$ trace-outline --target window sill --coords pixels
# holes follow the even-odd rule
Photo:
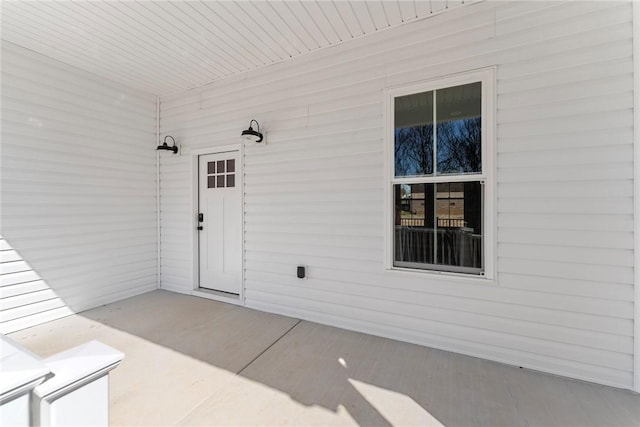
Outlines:
[[[440,280],[452,282],[456,282],[460,284],[475,284],[496,287],[498,284],[496,278],[491,278],[484,276],[450,272],[442,272],[430,270],[420,270],[398,267],[392,267],[390,268],[385,268],[384,274],[387,274],[397,276],[403,276],[409,278],[419,279]]]

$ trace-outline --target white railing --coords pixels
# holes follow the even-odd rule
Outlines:
[[[437,219],[437,226],[440,228],[461,228],[466,226],[466,221],[463,219],[443,218],[439,217]],[[404,226],[413,227],[423,227],[425,223],[425,218],[400,218],[400,225]]]

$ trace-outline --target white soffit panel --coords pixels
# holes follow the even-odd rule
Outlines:
[[[407,22],[428,17],[465,4],[465,0],[405,0],[349,1],[329,0],[307,1],[289,0],[281,1],[5,1],[1,3],[1,19],[2,39],[106,78],[155,95],[166,95],[202,85],[236,74],[286,60],[293,57],[341,43]]]

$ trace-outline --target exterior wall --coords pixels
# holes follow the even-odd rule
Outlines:
[[[2,42],[2,197],[0,254],[1,332],[7,333],[157,288],[156,160],[155,148],[156,107],[155,97],[128,89],[9,43]]]
[[[634,345],[633,160],[633,80],[631,2],[606,2],[480,2],[420,21],[161,100],[161,133],[173,135],[182,146],[182,155],[161,158],[161,287],[190,294],[193,288],[193,224],[190,150],[235,143],[254,117],[267,132],[267,145],[245,145],[245,303],[250,307],[624,388],[633,388]],[[383,166],[384,88],[495,65],[497,70],[497,281],[489,283],[415,274],[402,275],[383,271]],[[308,280],[296,279],[295,265],[308,265]]]

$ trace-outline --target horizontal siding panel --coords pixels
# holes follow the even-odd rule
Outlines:
[[[89,129],[83,132],[77,128],[66,128],[63,126],[56,128],[54,133],[51,126],[46,129],[27,123],[11,123],[7,121],[3,129],[8,135],[19,136],[24,139],[25,144],[36,144],[41,143],[40,148],[55,152],[75,153],[80,152],[96,157],[109,158],[117,158],[122,156],[121,151],[116,148],[126,148],[130,154],[136,157],[143,154],[148,149],[150,144],[153,148],[154,144],[150,143],[146,146],[132,147],[128,139],[116,139],[103,135],[92,133]],[[89,141],[96,143],[108,144],[112,149],[109,152],[93,150]],[[46,147],[43,141],[47,142]],[[52,125],[50,121],[48,125]]]
[[[506,95],[532,91],[539,89],[545,89],[549,87],[549,82],[553,81],[552,87],[559,87],[561,91],[565,89],[565,85],[571,85],[580,82],[587,82],[598,79],[609,78],[616,78],[620,76],[627,76],[633,72],[633,64],[631,58],[626,54],[620,59],[598,61],[587,67],[581,64],[555,70],[546,70],[535,73],[522,76],[508,78],[502,74],[500,76],[501,80],[501,84],[498,90],[498,97]],[[625,98],[619,98],[609,95],[595,97],[610,101],[610,104],[604,105],[615,105],[619,102],[623,102]],[[628,89],[624,88],[618,93],[613,92],[614,96],[628,91]],[[509,110],[505,110],[503,114],[507,114]],[[580,106],[574,105],[574,109]]]
[[[517,229],[499,229],[498,236],[499,243],[525,243],[540,245],[565,246],[571,246],[593,248],[633,249],[633,237],[630,233],[622,232],[589,231]]]
[[[6,262],[0,263],[0,274],[10,274],[20,272],[28,271],[32,268],[25,262],[20,260],[20,261]]]
[[[98,119],[82,110],[74,114],[73,112],[61,110],[57,107],[39,105],[32,102],[26,102],[22,99],[12,99],[6,98],[6,104],[3,108],[3,117],[8,121],[27,123],[40,127],[47,126],[51,123],[59,124],[63,129],[71,127],[102,133],[111,133],[114,138],[145,139],[152,135],[152,128],[146,131],[121,120],[118,127],[106,120]]]
[[[502,94],[498,95],[498,108],[501,110],[511,108],[522,108],[528,106],[541,106],[549,104],[553,105],[558,102],[576,100],[588,100],[596,97],[605,96],[613,94],[622,94],[630,92],[629,82],[633,80],[633,74],[630,72],[624,74],[612,77],[610,76],[582,81],[560,84],[556,86],[548,85],[542,88],[538,88],[527,91],[522,91]],[[617,42],[615,46],[606,46],[616,52],[620,48]],[[620,52],[616,59],[620,57],[629,57],[628,53]],[[628,52],[631,46],[627,44],[623,50]],[[605,50],[612,52],[609,48]],[[501,69],[503,73],[505,69]]]
[[[498,152],[516,152],[539,151],[547,151],[557,149],[575,149],[587,147],[594,147],[626,145],[633,134],[633,129],[630,125],[629,127],[613,130],[589,131],[577,130],[544,137],[537,136],[527,137],[501,138]]]
[[[455,329],[460,326],[472,324],[478,329],[509,334],[516,330],[521,334],[530,338],[546,338],[556,342],[560,345],[572,343],[582,346],[587,353],[598,340],[601,334],[591,331],[582,331],[574,329],[555,328],[553,336],[545,335],[549,332],[543,325],[512,319],[508,320],[493,316],[481,315],[460,310],[456,310],[456,316],[451,316],[449,311],[433,305],[427,309],[407,301],[398,302],[394,300],[381,300],[370,298],[365,295],[353,296],[345,293],[340,304],[356,309],[367,308],[373,305],[381,308],[376,312],[382,314],[404,315],[436,323],[444,330]],[[278,295],[284,295],[328,303],[333,292],[329,290],[306,287],[298,287],[294,292],[288,287],[272,284],[256,284],[255,288],[263,292]],[[619,337],[602,335],[602,343],[595,344],[601,349],[608,349],[622,353],[628,353],[633,344],[629,337]],[[623,356],[620,361],[627,365],[629,359]],[[247,282],[252,283],[249,277]]]
[[[633,164],[629,157],[625,161],[597,164],[594,159],[591,164],[582,164],[575,165],[571,164],[563,165],[560,164],[551,166],[542,164],[541,165],[517,166],[514,164],[508,167],[504,167],[498,166],[498,182],[525,182],[556,181],[571,181],[578,182],[594,180],[626,180],[633,179]],[[519,162],[532,164],[524,159],[523,161],[524,156],[516,156],[520,159],[512,159],[512,163]]]
[[[261,204],[245,204],[245,211],[247,215],[251,215],[255,213],[276,214],[289,212],[294,208],[297,213],[301,215],[312,214],[329,214],[333,215],[337,214],[354,215],[368,215],[372,212],[378,212],[382,215],[381,200],[367,201],[361,200],[355,203],[349,205],[339,204],[329,204],[323,201],[317,202],[308,202],[303,204],[293,203],[287,205],[281,204],[278,206],[265,202]]]
[[[616,111],[631,110],[633,107],[633,94],[629,92],[625,92],[618,94],[613,94],[591,98],[583,99],[581,103],[577,105],[572,101],[564,101],[552,103],[548,103],[544,105],[525,106],[520,108],[512,107],[499,110],[498,114],[500,114],[503,123],[508,124],[528,122],[552,118],[556,119],[561,118],[568,119],[577,116],[583,116],[591,114],[600,114],[611,111]]]
[[[325,233],[319,233],[313,238],[312,243],[308,241],[308,237],[314,233],[304,229],[298,229],[301,231],[296,233],[297,229],[291,229],[287,232],[275,230],[264,232],[253,230],[250,231],[252,240],[247,240],[249,244],[254,241],[259,242],[269,241],[276,245],[279,244],[297,244],[324,247],[322,246],[335,247],[336,243],[342,239],[343,235],[342,230],[337,230],[333,232],[327,232],[326,227],[324,228]],[[344,243],[343,249],[353,248],[361,250],[381,248],[381,240],[379,236],[370,237],[366,236],[359,236],[357,229],[349,236],[348,243],[343,238],[341,243]],[[247,230],[248,235],[250,230]],[[299,233],[304,231],[304,234]]]
[[[155,172],[155,98],[113,83],[7,43],[3,43],[2,162],[2,221],[5,246],[15,251],[13,257],[1,264],[0,273],[2,316],[2,332],[7,333],[157,288],[157,264]]]
[[[49,299],[32,303],[27,306],[22,306],[0,311],[0,323],[4,323],[16,319],[29,316],[33,314],[56,309],[64,308],[65,306],[64,302],[58,298],[52,298],[54,299]]]
[[[555,117],[551,119],[543,119],[534,120],[527,118],[521,122],[510,124],[498,124],[498,137],[516,138],[523,135],[530,136],[543,135],[568,132],[572,129],[578,128],[582,130],[599,130],[606,129],[627,128],[633,124],[633,113],[631,108],[627,108],[620,110],[611,110],[594,114],[586,114],[567,117]],[[561,157],[557,160],[566,160]],[[602,81],[601,84],[609,84]]]
[[[40,276],[35,272],[29,269],[28,271],[12,273],[2,274],[0,276],[0,286],[9,286],[29,282],[40,280]]]
[[[83,255],[99,257],[104,257],[114,255],[120,257],[124,257],[132,255],[151,254],[156,251],[156,244],[150,244],[134,245],[122,248],[119,239],[115,239],[111,241],[101,243],[99,248],[86,245],[68,245],[64,247],[50,243],[48,246],[35,244],[31,247],[25,247],[25,251],[31,256],[37,257],[49,255],[50,259],[58,259],[63,260],[67,258]],[[53,249],[57,249],[55,254],[51,254]]]
[[[584,181],[582,186],[576,186],[575,183],[559,182],[551,182],[524,184],[504,183],[498,184],[498,191],[501,198],[515,198],[524,196],[532,198],[548,198],[563,197],[568,199],[589,198],[618,198],[625,199],[633,196],[633,180],[610,182],[608,181]]]
[[[0,333],[6,334],[23,329],[29,328],[44,323],[62,318],[74,314],[72,310],[65,306],[34,313],[24,317],[17,317],[7,321],[0,323]]]
[[[633,216],[628,214],[624,215],[616,214],[611,215],[605,214],[589,214],[579,215],[551,213],[553,214],[534,214],[527,212],[499,212],[498,219],[502,229],[513,228],[523,228],[557,230],[581,230],[588,231],[596,229],[603,231],[632,232],[633,228]]]
[[[615,283],[629,284],[633,284],[633,267],[626,267],[599,265],[591,265],[584,263],[575,263],[529,260],[520,259],[509,257],[501,257],[498,261],[500,265],[501,271],[508,273],[514,273],[552,277],[575,279],[586,281],[607,281]]]
[[[633,351],[633,70],[630,3],[585,2],[517,3],[482,2],[290,61],[162,99],[162,133],[178,135],[183,152],[238,142],[238,133],[254,117],[266,133],[267,144],[244,144],[245,302],[247,306],[574,377],[627,388],[631,387]],[[384,89],[490,66],[497,70],[496,208],[497,278],[492,283],[472,282],[453,277],[384,272]],[[161,287],[188,294],[193,290],[192,176],[189,156],[161,158]],[[308,280],[295,278],[295,266],[307,265]]]
[[[499,349],[502,358],[497,358],[494,354],[498,348],[493,345],[489,346],[480,342],[465,342],[458,339],[422,332],[419,323],[410,318],[401,316],[393,320],[383,319],[379,321],[361,320],[357,311],[350,312],[346,310],[339,315],[327,316],[325,307],[316,304],[299,309],[292,305],[286,297],[282,297],[280,302],[275,298],[268,302],[264,302],[260,299],[253,300],[249,307],[269,312],[282,313],[289,316],[322,323],[366,333],[370,333],[375,329],[375,334],[393,339],[399,339],[416,344],[431,343],[430,346],[444,350],[457,352],[477,357],[495,360],[504,363],[508,363],[512,360],[518,360],[522,362],[519,366],[566,376],[566,371],[571,371],[573,377],[584,380],[598,382],[617,387],[628,385],[628,372],[616,369],[599,367],[587,364],[529,353],[525,350],[521,350],[503,347]],[[388,325],[401,323],[401,328],[397,329]]]
[[[354,170],[348,167],[356,161],[359,166],[358,170],[367,173],[376,173],[381,174],[379,170],[382,165],[381,153],[365,153],[352,156],[343,156],[336,158],[332,158],[327,153],[324,158],[304,159],[304,161],[277,162],[273,161],[265,163],[247,163],[245,170],[248,182],[250,179],[258,180],[261,174],[267,175],[288,172],[290,177],[293,174],[300,175],[303,180],[306,175],[305,171],[312,173],[322,173],[324,170],[329,177],[334,170]]]
[[[59,61],[52,60],[47,57],[13,43],[2,40],[2,51],[12,58],[12,67],[3,67],[3,72],[13,73],[18,76],[24,75],[28,79],[30,75],[34,75],[40,84],[48,84],[55,87],[68,88],[70,92],[84,94],[93,99],[103,100],[106,105],[112,105],[121,109],[147,110],[155,107],[155,97],[145,92],[133,90],[129,87],[105,79]]]
[[[517,16],[508,14],[503,14],[500,9],[496,13],[496,19],[500,24],[498,33],[501,35],[513,34],[517,35],[524,30],[543,27],[554,29],[570,26],[572,22],[567,22],[568,18],[573,18],[580,19],[585,17],[589,17],[595,22],[599,22],[598,18],[606,13],[616,12],[619,13],[620,7],[615,7],[607,2],[595,2],[577,11],[569,5],[561,3],[549,2],[545,3],[539,2],[543,4],[538,8],[530,6],[522,8],[523,13]],[[513,9],[518,10],[515,6]]]
[[[595,194],[593,197],[542,197],[536,198],[535,196],[529,197],[523,192],[522,196],[510,198],[499,196],[498,205],[498,212],[505,212],[542,213],[573,214],[633,214],[633,201],[632,197],[602,197],[598,198]]]
[[[30,170],[41,175],[62,173],[63,174],[75,165],[75,174],[90,174],[100,177],[115,175],[127,176],[133,179],[137,178],[144,179],[149,187],[153,183],[148,178],[148,173],[152,172],[153,168],[148,164],[144,167],[137,166],[133,167],[116,162],[100,162],[89,159],[81,163],[75,162],[71,159],[65,156],[60,156],[50,155],[57,158],[58,162],[48,162],[46,161],[49,156],[36,155],[30,159],[27,154],[13,155],[9,153],[3,155],[3,159],[6,159],[6,164],[12,169],[17,169]],[[34,160],[38,160],[37,164]]]
[[[630,50],[629,40],[627,36],[631,24],[629,20],[617,25],[606,22],[600,30],[601,36],[594,40],[590,38],[592,33],[585,32],[564,37],[551,45],[547,41],[520,48],[532,54],[525,56],[513,55],[510,60],[506,61],[501,69],[500,78],[511,79],[553,70],[561,70],[578,65],[587,66],[604,60],[615,61],[630,55]],[[598,55],[590,55],[589,52],[597,53]],[[569,84],[567,90],[573,87]],[[547,86],[553,86],[553,82]],[[549,47],[545,50],[545,45]]]
[[[312,246],[308,244],[300,243],[273,243],[269,244],[263,243],[253,243],[248,240],[245,247],[248,250],[267,250],[270,246],[274,252],[289,252],[293,251],[301,256],[319,256],[351,259],[358,260],[382,260],[382,248],[376,249],[348,248],[337,248],[331,245],[317,246]]]
[[[2,299],[31,293],[41,291],[48,289],[47,283],[42,280],[34,280],[34,281],[12,285],[6,285],[2,284],[0,288],[0,297]]]
[[[329,246],[336,245],[336,240],[349,236],[349,241],[344,243],[344,239],[339,243],[344,247],[369,247],[374,242],[376,246],[380,245],[379,229],[383,225],[381,220],[377,224],[363,225],[358,222],[358,217],[354,217],[351,221],[338,224],[332,224],[322,223],[320,218],[314,223],[298,225],[277,223],[257,224],[249,221],[245,228],[246,233],[256,233],[259,238],[267,238],[275,243],[282,242],[290,243],[294,241],[299,241],[298,235],[303,234],[302,240],[306,241],[309,235],[316,235],[313,241],[315,245],[321,245],[325,244]],[[326,230],[331,226],[331,231]]]
[[[462,46],[429,53],[430,61],[425,61],[418,55],[414,55],[402,61],[396,61],[387,68],[388,78],[387,82],[393,85],[406,83],[408,78],[419,80],[425,76],[436,76],[454,72],[466,63],[470,69],[492,65],[497,63],[504,64],[504,72],[501,66],[500,76],[511,77],[533,73],[537,70],[545,70],[572,66],[578,63],[589,64],[601,55],[613,59],[629,56],[631,51],[627,31],[616,26],[602,29],[596,43],[584,33],[550,40],[545,40],[543,35],[530,34],[526,37],[529,42],[518,44],[512,36],[509,40],[493,38],[494,29],[492,23],[487,23],[490,32],[486,35],[479,31],[471,34],[476,36],[473,51],[461,49]]]
[[[7,212],[2,214],[6,221],[15,220],[20,223],[26,217],[38,218],[37,211],[45,207],[52,217],[61,217],[68,216],[69,207],[64,205],[38,205],[35,203],[30,206],[28,212],[24,216],[20,214],[20,209],[16,208],[7,208]],[[101,215],[117,215],[121,214],[125,216],[132,215],[138,215],[145,212],[146,208],[130,204],[124,209],[119,209],[115,206],[111,205],[107,205],[101,206]],[[78,204],[73,207],[76,217],[83,217],[95,213],[95,207],[94,209],[82,204]],[[42,229],[51,228],[44,223],[44,226],[33,226]],[[51,231],[64,234],[64,231],[58,230]],[[122,225],[123,228],[128,225]],[[122,224],[126,224],[125,220]],[[100,229],[104,230],[104,226]],[[98,231],[100,228],[96,228]],[[38,238],[36,236],[32,238]]]
[[[39,81],[26,79],[24,71],[19,76],[2,73],[3,87],[3,95],[9,99],[18,100],[26,96],[37,99],[35,105],[42,106],[55,106],[56,110],[72,114],[77,111],[78,106],[82,107],[86,113],[91,112],[101,115],[101,119],[119,125],[123,122],[147,130],[155,125],[155,120],[144,111],[153,106],[151,102],[147,109],[131,110],[124,108],[115,109],[110,105],[106,105],[95,99],[88,98],[76,92],[61,91],[59,87],[43,85]]]
[[[2,310],[7,310],[19,307],[31,305],[41,301],[46,301],[58,298],[57,297],[56,293],[50,289],[45,289],[43,290],[37,291],[17,296],[3,298],[2,303]]]
[[[138,269],[151,268],[155,265],[155,252],[151,252],[144,254],[139,254],[135,256],[118,256],[108,253],[101,257],[97,255],[86,256],[84,259],[88,262],[83,265],[79,266],[62,258],[55,260],[40,261],[35,268],[38,271],[47,271],[47,279],[56,280],[58,279],[63,280],[65,275],[65,270],[72,268],[77,269],[75,274],[90,275],[93,271],[96,275],[101,274],[101,280],[127,272],[137,272]],[[66,283],[61,283],[60,289],[66,287]],[[94,265],[101,264],[98,266]]]
[[[480,343],[490,340],[498,346],[509,347],[511,339],[517,341],[519,350],[531,354],[566,360],[599,367],[612,366],[617,366],[620,371],[629,372],[632,365],[632,358],[593,349],[589,350],[583,347],[577,348],[567,344],[559,343],[519,336],[513,337],[497,332],[474,327],[469,330],[463,327],[432,322],[430,330],[433,334],[470,342],[476,341]],[[388,324],[396,317],[402,317],[406,323],[412,325],[409,330],[421,331],[424,327],[424,320],[404,313],[397,314],[371,311],[343,304],[336,304],[335,310],[339,315],[347,317],[371,319],[374,323]],[[300,300],[282,293],[255,291],[251,291],[262,296],[257,300],[277,304],[287,300]],[[312,311],[326,312],[335,303],[324,301],[318,298],[299,301],[305,303],[304,307]]]
[[[332,109],[343,108],[348,105],[364,105],[368,103],[377,101],[375,90],[384,84],[384,68],[368,74],[365,79],[351,64],[351,68],[345,68],[342,73],[331,76],[322,76],[323,81],[330,81],[331,89],[327,90],[320,90],[308,80],[307,85],[292,93],[281,91],[287,84],[286,80],[275,82],[267,86],[256,88],[252,103],[255,110],[280,118],[288,113],[317,113],[327,109],[327,105],[333,105]],[[210,113],[214,113],[216,122],[224,123],[224,119],[237,118],[242,109],[235,101],[238,94],[232,93],[226,96],[198,99],[198,110],[189,105],[171,109],[162,105],[163,114],[169,114],[167,126],[179,126],[186,122],[195,127],[208,124],[212,119]],[[314,73],[310,78],[318,77]]]
[[[382,191],[378,190],[371,190],[351,193],[347,190],[340,189],[340,191],[334,191],[322,193],[315,193],[307,191],[300,191],[297,193],[289,193],[283,192],[275,194],[253,194],[249,193],[245,196],[247,204],[256,203],[273,203],[285,205],[292,205],[318,202],[325,203],[344,203],[349,202],[358,203],[361,201],[378,201],[382,200]]]
[[[1,250],[0,253],[0,263],[2,263],[21,260],[21,258],[17,252],[13,250]]]
[[[330,292],[343,292],[356,296],[366,296],[375,295],[381,299],[421,305],[428,311],[433,307],[496,316],[590,331],[597,331],[625,337],[632,330],[633,304],[627,301],[611,302],[609,306],[603,306],[598,298],[578,298],[537,291],[511,290],[504,292],[505,296],[498,302],[492,299],[492,295],[471,295],[464,299],[457,293],[448,294],[433,292],[425,286],[415,289],[389,289],[388,283],[352,280],[339,276],[340,272],[333,266],[340,263],[328,258],[315,257],[313,267],[308,270],[308,278],[313,279],[304,286]],[[291,263],[272,262],[247,256],[247,263],[251,265],[251,279],[268,283],[277,283],[291,288],[291,294],[295,294],[300,286],[299,281],[292,273],[296,264],[294,256]],[[343,265],[344,274],[354,270]],[[594,315],[598,315],[598,323],[589,320]],[[286,257],[279,254],[273,254],[281,260]],[[525,297],[529,298],[526,303],[519,300]]]
[[[551,261],[592,265],[622,266],[627,267],[633,265],[633,251],[628,249],[624,250],[614,249],[603,249],[599,250],[592,248],[539,246],[529,245],[509,244],[503,243],[498,246],[498,257],[513,258],[527,260]]]
[[[613,302],[610,307],[602,307],[602,299],[578,296],[568,294],[564,295],[545,288],[539,290],[532,287],[530,289],[502,288],[494,292],[489,292],[485,289],[473,289],[466,291],[449,287],[430,286],[423,280],[410,286],[406,283],[390,288],[389,292],[395,292],[395,301],[407,292],[413,295],[410,302],[427,306],[431,304],[432,298],[447,297],[451,298],[450,308],[471,307],[470,311],[490,314],[495,309],[499,313],[505,313],[505,317],[523,318],[527,313],[538,312],[539,323],[559,324],[575,328],[601,331],[625,336],[632,332],[632,324],[628,321],[633,318],[633,306],[629,301]],[[379,294],[378,288],[388,288],[390,283],[397,282],[397,279],[381,277],[373,272],[356,273],[351,270],[340,270],[325,268],[313,268],[309,266],[309,276],[322,283],[322,289],[326,288],[325,282],[333,282],[347,292],[355,286],[368,287],[374,296]],[[254,270],[258,276],[253,279],[274,282],[294,288],[299,287],[299,280],[291,273],[295,264],[282,268],[289,274],[276,274],[270,271],[275,267],[266,267],[262,264],[256,264],[263,267],[259,270],[248,265],[247,276]],[[616,284],[586,282],[585,287],[601,285],[601,290],[607,287],[615,290]],[[559,287],[569,282],[580,283],[574,280],[552,278]],[[550,278],[541,277],[536,279],[542,284]],[[597,316],[598,322],[589,321],[590,316]],[[535,321],[536,317],[532,316],[525,320]],[[540,315],[540,311],[545,312],[544,316]],[[453,303],[457,298],[458,304]]]

